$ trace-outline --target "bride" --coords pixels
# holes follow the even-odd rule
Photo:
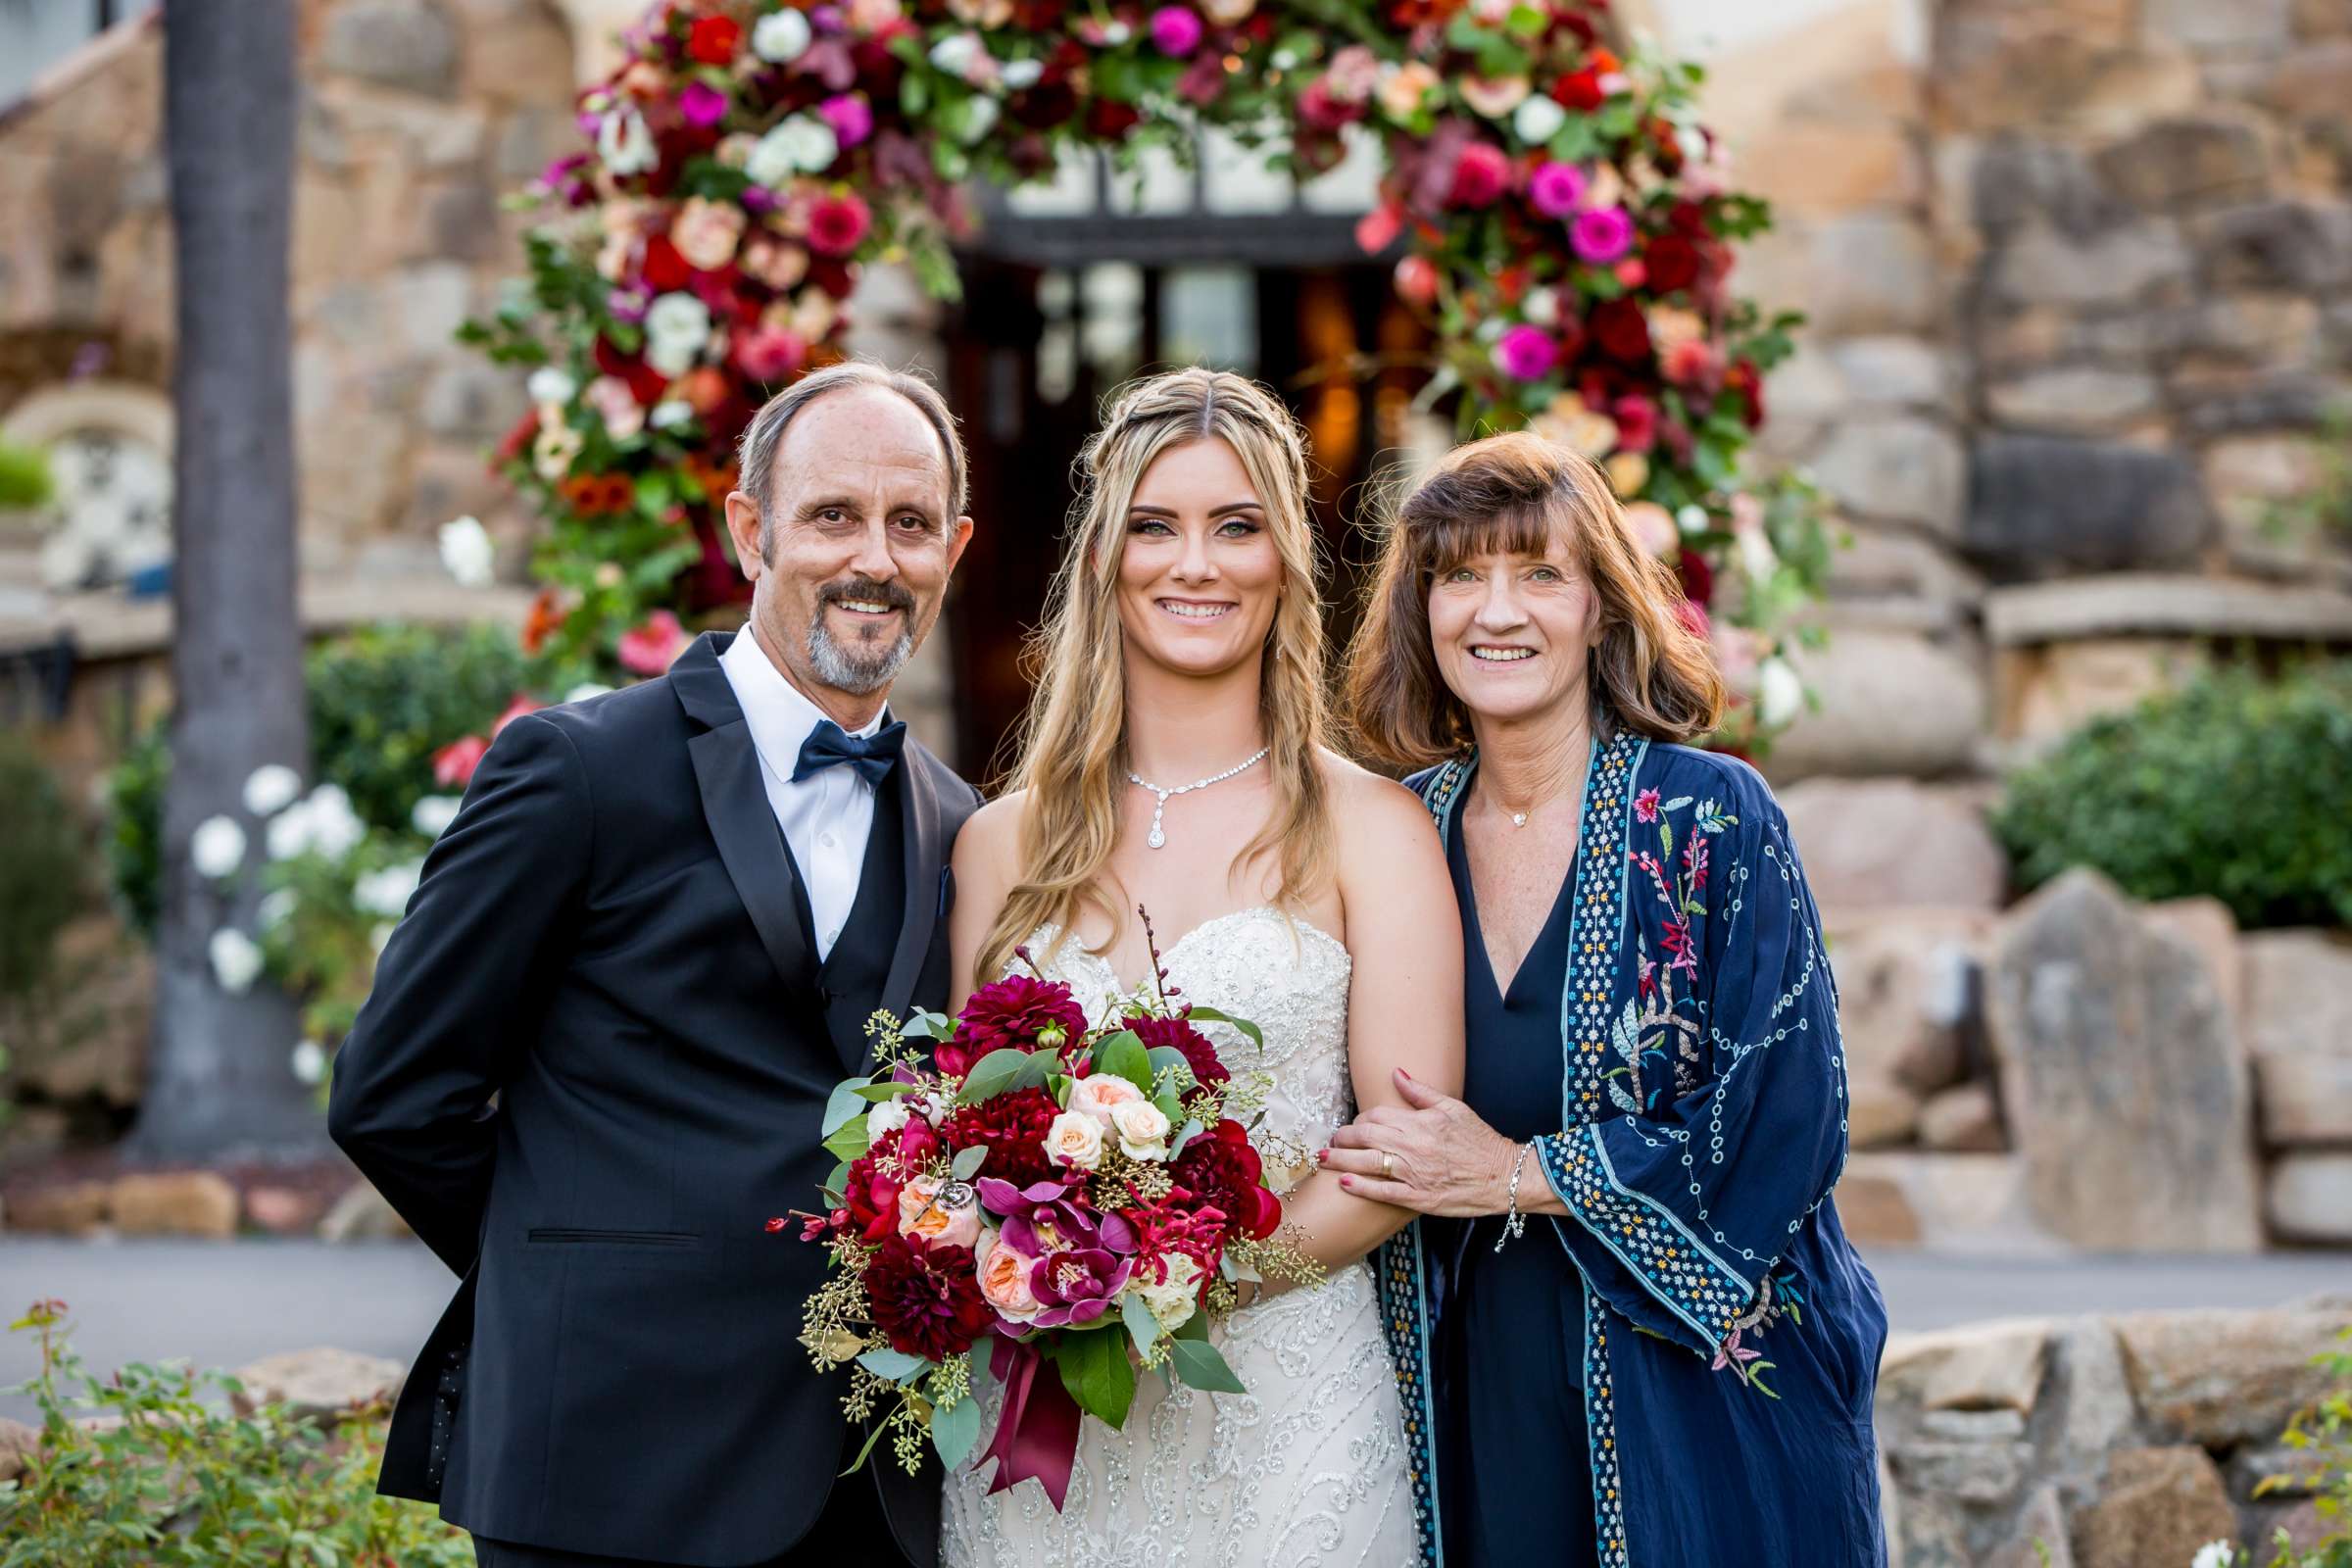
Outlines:
[[[1426,810],[1408,791],[1343,760],[1325,746],[1324,661],[1302,435],[1277,398],[1242,376],[1193,368],[1152,377],[1125,390],[1082,457],[1087,489],[1041,637],[1045,665],[1027,716],[1013,791],[973,815],[955,846],[956,1002],[1014,963],[1017,947],[1100,1015],[1109,999],[1152,982],[1140,905],[1157,933],[1166,981],[1188,999],[1258,1021],[1275,1086],[1256,1138],[1285,1203],[1289,1238],[1329,1270],[1328,1284],[1245,1302],[1224,1333],[1222,1351],[1250,1393],[1210,1396],[1147,1377],[1122,1431],[1087,1420],[1064,1508],[1057,1515],[1035,1483],[986,1496],[987,1477],[963,1471],[947,1478],[942,1560],[951,1568],[1401,1566],[1420,1556],[1402,1416],[1365,1256],[1410,1216],[1347,1194],[1304,1162],[1356,1108],[1396,1102],[1395,1068],[1454,1094],[1462,1076],[1460,938],[1446,865]]]

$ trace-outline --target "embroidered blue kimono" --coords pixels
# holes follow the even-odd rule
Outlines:
[[[1518,1247],[1563,1246],[1581,1282],[1584,1432],[1560,1437],[1586,1445],[1601,1568],[1738,1563],[1742,1568],[1875,1568],[1885,1562],[1871,1408],[1886,1319],[1876,1284],[1845,1240],[1830,1198],[1846,1156],[1845,1086],[1834,989],[1816,911],[1779,808],[1755,770],[1736,760],[1620,733],[1592,751],[1577,858],[1561,1032],[1560,1130],[1536,1141],[1542,1172],[1572,1217],[1532,1220]],[[1421,1221],[1382,1248],[1375,1269],[1402,1390],[1425,1563],[1444,1562],[1439,1458],[1449,1413],[1434,1385],[1431,1347],[1451,1291],[1442,1222]],[[1475,758],[1449,762],[1410,780],[1449,842]]]

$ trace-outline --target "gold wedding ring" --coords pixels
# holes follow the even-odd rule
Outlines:
[[[1393,1180],[1395,1176],[1395,1157],[1392,1152],[1383,1152],[1381,1168],[1384,1179]]]

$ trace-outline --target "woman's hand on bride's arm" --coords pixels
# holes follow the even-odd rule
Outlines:
[[[1532,1151],[1501,1136],[1459,1100],[1430,1089],[1399,1070],[1396,1083],[1405,1107],[1376,1106],[1334,1134],[1329,1150],[1318,1152],[1321,1168],[1357,1196],[1423,1214],[1467,1217],[1503,1213],[1509,1208],[1512,1169],[1519,1168],[1518,1209],[1524,1213],[1565,1213],[1565,1209],[1544,1179]]]

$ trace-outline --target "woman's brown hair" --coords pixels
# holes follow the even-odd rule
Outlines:
[[[1364,751],[1396,767],[1422,767],[1459,754],[1472,742],[1469,711],[1443,680],[1431,640],[1428,601],[1436,574],[1471,557],[1488,554],[1544,555],[1554,539],[1565,538],[1597,597],[1602,635],[1591,662],[1590,686],[1597,733],[1608,736],[1620,725],[1658,741],[1687,742],[1717,727],[1725,703],[1725,686],[1708,644],[1677,612],[1684,595],[1674,571],[1638,543],[1600,468],[1569,448],[1525,431],[1491,436],[1453,449],[1403,499],[1387,521],[1362,619],[1349,649],[1346,684],[1347,710]]]

